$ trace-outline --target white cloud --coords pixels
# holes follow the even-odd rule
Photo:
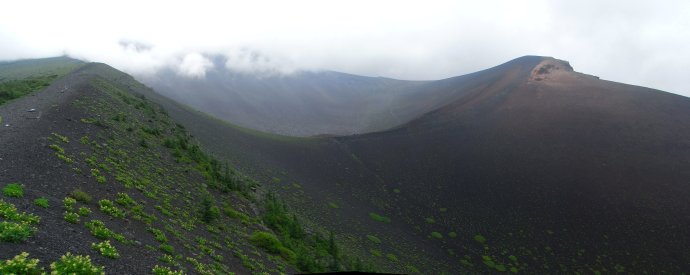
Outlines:
[[[360,0],[338,1],[303,0],[287,1],[167,1],[164,6],[154,1],[48,1],[27,0],[4,3],[5,13],[0,18],[0,59],[42,57],[67,53],[76,57],[107,63],[133,74],[148,74],[166,66],[183,74],[201,78],[212,65],[206,57],[222,55],[228,58],[226,66],[243,71],[288,72],[297,69],[328,69],[358,74],[409,79],[438,79],[480,70],[528,54],[552,56],[570,61],[576,70],[597,75],[605,79],[657,88],[690,96],[690,79],[686,77],[690,62],[690,2],[684,0],[650,1],[552,1],[540,0],[522,1],[506,0],[484,1],[366,1]]]
[[[181,61],[177,67],[177,73],[180,75],[195,78],[204,78],[207,71],[208,70],[214,67],[213,63],[209,59],[198,53],[189,53],[184,56]]]

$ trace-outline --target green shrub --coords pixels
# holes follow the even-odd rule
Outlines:
[[[6,196],[11,197],[15,197],[19,198],[23,197],[24,194],[23,189],[23,185],[21,185],[17,183],[10,183],[3,188],[3,194]]]
[[[42,197],[34,200],[34,204],[40,207],[44,208],[48,208],[49,206],[49,202],[47,198]]]
[[[69,211],[73,211],[73,208],[77,201],[74,198],[66,197],[63,200],[63,205],[65,209],[65,210]]]
[[[111,245],[109,240],[108,240],[98,243],[92,243],[92,248],[98,251],[102,255],[106,257],[115,259],[120,257],[119,253],[115,247]]]
[[[34,233],[35,230],[36,229],[29,224],[25,222],[12,222],[2,221],[0,224],[0,241],[7,242],[20,242],[24,241]]]
[[[366,237],[372,242],[376,244],[380,244],[381,242],[381,241],[378,237],[371,235],[367,235]]]
[[[212,222],[220,216],[220,211],[218,207],[214,205],[213,199],[210,196],[206,196],[202,201],[201,206],[201,219],[206,223],[210,223]]]
[[[427,224],[434,224],[436,222],[434,218],[430,217],[427,217],[425,220]]]
[[[55,137],[64,143],[69,143],[69,141],[68,137],[64,136],[61,135],[53,132],[53,133],[50,134]]]
[[[473,239],[478,242],[482,244],[484,244],[486,242],[486,238],[482,235],[480,234],[476,234],[478,235],[475,235]]]
[[[137,205],[137,202],[128,195],[129,194],[119,192],[118,194],[117,192],[117,197],[118,197],[115,201],[116,203],[125,207],[132,207]]]
[[[449,231],[448,236],[452,238],[456,238],[457,237],[457,233],[455,232],[450,232]]]
[[[249,240],[256,245],[272,253],[279,253],[282,245],[275,235],[268,232],[262,231],[256,231],[250,236]]]
[[[381,251],[379,250],[373,249],[371,249],[369,250],[372,255],[377,257],[381,257],[383,255]]]
[[[64,220],[71,223],[75,224],[79,222],[79,215],[76,213],[67,211],[67,212],[64,213]]]
[[[154,238],[158,241],[162,243],[166,243],[168,240],[164,232],[160,230],[155,228],[149,227],[148,230],[150,232],[154,235]]]
[[[88,216],[92,212],[89,208],[85,207],[80,207],[77,212],[79,215],[85,217],[83,216]]]
[[[391,261],[397,262],[398,260],[397,256],[393,254],[389,253],[387,255],[386,253],[386,258],[387,258]]]
[[[0,199],[0,217],[6,219],[10,221],[27,223],[30,224],[38,224],[41,218],[33,214],[27,213],[21,213],[16,209],[15,205],[4,201]]]
[[[155,275],[184,275],[185,273],[181,271],[174,271],[169,268],[165,266],[160,266],[156,265],[152,270],[152,273]]]
[[[174,249],[171,245],[167,244],[160,244],[159,247],[160,250],[166,253],[171,255],[174,254]]]
[[[370,212],[369,214],[370,218],[376,221],[387,223],[390,223],[391,221],[391,219],[387,217],[383,216],[373,212]]]
[[[102,221],[98,220],[92,220],[90,221],[85,223],[84,225],[91,231],[92,235],[100,239],[107,239],[114,236],[116,234],[109,229],[108,229]]]
[[[224,212],[228,217],[241,220],[243,223],[248,224],[250,220],[249,216],[232,208],[231,206],[227,206],[225,207],[224,208]]]
[[[92,197],[87,193],[79,189],[76,189],[71,192],[70,197],[76,200],[77,201],[84,203],[88,203],[92,201]]]
[[[109,200],[105,199],[103,199],[99,201],[100,210],[104,212],[105,213],[117,218],[124,218],[125,216],[125,212],[119,208],[115,206],[113,202]]]
[[[38,267],[39,259],[28,259],[29,254],[27,252],[23,252],[11,259],[3,261],[0,261],[0,274],[18,274],[35,275],[44,274],[44,271],[42,267]]]
[[[89,256],[73,255],[69,251],[58,260],[50,265],[52,271],[51,274],[69,274],[92,275],[105,275],[104,268],[105,267],[93,265]]]

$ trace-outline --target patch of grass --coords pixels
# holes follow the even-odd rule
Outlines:
[[[171,255],[174,254],[174,249],[171,245],[167,244],[160,244],[159,247],[160,250],[166,253]]]
[[[449,231],[448,236],[452,238],[456,238],[457,237],[457,233],[455,232],[450,232]]]
[[[117,196],[118,198],[114,201],[118,204],[125,207],[132,207],[137,205],[137,202],[128,195],[129,194],[119,192],[118,194],[117,192]]]
[[[41,197],[34,200],[34,204],[38,206],[43,208],[47,208],[49,207],[49,203],[48,199],[44,197]]]
[[[220,211],[213,200],[211,196],[207,196],[202,200],[200,212],[201,212],[201,219],[206,223],[210,223],[217,219],[220,215]]]
[[[340,206],[333,202],[328,202],[328,206],[333,209],[338,209],[339,207]]]
[[[8,197],[14,197],[19,198],[23,197],[24,193],[23,189],[23,185],[22,185],[18,183],[11,183],[6,185],[3,189],[3,194]]]
[[[386,258],[390,260],[390,261],[397,262],[398,260],[397,256],[391,253],[387,253],[389,254],[386,254]]]
[[[156,265],[152,270],[152,273],[155,275],[183,275],[186,274],[182,271],[174,271],[169,268],[170,267]]]
[[[480,234],[476,234],[473,238],[475,241],[480,243],[483,244],[486,242],[486,238],[482,235]]]
[[[100,210],[105,213],[111,216],[118,218],[124,218],[125,216],[125,212],[121,209],[114,205],[115,204],[111,201],[106,199],[103,199],[99,201]]]
[[[67,211],[67,212],[64,213],[64,220],[71,223],[76,224],[79,222],[79,215],[76,213]]]
[[[379,250],[374,249],[370,249],[369,251],[373,256],[380,257],[383,255],[381,251]]]
[[[64,143],[69,143],[69,141],[68,137],[64,136],[61,135],[54,132],[52,133],[51,134],[51,135]]]
[[[69,252],[68,252],[58,260],[50,265],[52,271],[51,274],[69,274],[92,275],[105,275],[104,267],[94,265],[88,255],[84,256],[78,255],[73,255]]]
[[[24,241],[29,237],[37,230],[34,226],[40,222],[40,218],[36,215],[18,212],[14,204],[8,203],[0,199],[0,218],[3,218],[7,220],[0,222],[0,241],[5,242],[20,242]]]
[[[106,257],[115,259],[120,257],[119,253],[115,247],[111,245],[109,240],[108,240],[97,243],[92,243],[91,247],[96,250],[102,255]]]
[[[10,100],[18,98],[25,95],[44,88],[48,86],[52,81],[58,77],[57,73],[46,76],[33,76],[20,79],[16,79],[4,82],[0,82],[0,105]]]
[[[382,242],[379,238],[373,235],[368,235],[366,236],[368,240],[376,244],[381,244]]]
[[[147,230],[153,234],[155,239],[160,242],[162,243],[166,243],[168,240],[164,232],[156,228],[150,227]]]
[[[391,223],[391,219],[385,216],[383,216],[373,212],[370,212],[369,215],[370,218],[376,221],[387,223]]]
[[[74,206],[76,203],[78,201],[73,198],[69,197],[65,197],[63,200],[63,205],[64,209],[71,212],[72,211],[73,211]]]
[[[276,253],[280,252],[280,247],[283,246],[276,236],[268,232],[262,231],[256,231],[250,236],[249,240],[253,243],[271,253]]]
[[[401,190],[397,188],[396,188],[392,190],[394,191],[393,192],[397,194],[401,193]]]
[[[80,207],[77,212],[78,215],[84,217],[90,215],[92,211],[89,208],[85,207]]]
[[[0,224],[0,241],[7,242],[20,242],[24,241],[33,234],[35,230],[32,226],[27,223],[21,222],[12,222],[2,221]]]
[[[425,220],[427,224],[434,224],[436,222],[434,218],[430,217],[427,217]]]
[[[226,215],[231,218],[238,219],[244,223],[245,224],[249,224],[250,220],[250,217],[243,213],[236,210],[230,206],[226,206],[223,210]]]
[[[79,189],[76,189],[71,192],[70,197],[76,200],[77,201],[84,203],[88,203],[92,201],[92,197],[87,193]]]
[[[120,241],[124,240],[124,237],[114,232],[107,228],[103,222],[99,220],[92,220],[84,224],[91,232],[96,238],[102,239],[115,238],[115,239]]]
[[[39,260],[29,258],[29,254],[26,252],[22,252],[13,258],[4,261],[0,261],[0,274],[11,274],[34,275],[45,274],[43,267],[38,267]]]
[[[435,231],[431,233],[431,236],[434,238],[438,239],[442,239],[443,237],[444,236],[440,233]]]

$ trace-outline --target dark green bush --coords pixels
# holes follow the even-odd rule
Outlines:
[[[19,198],[23,197],[24,192],[23,191],[23,185],[21,185],[17,183],[10,183],[3,188],[3,194],[6,196],[11,197],[15,197]]]

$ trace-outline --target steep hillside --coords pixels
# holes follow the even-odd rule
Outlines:
[[[55,80],[45,89],[0,106],[0,115],[8,125],[0,128],[0,186],[3,190],[0,205],[0,273],[17,272],[17,267],[26,265],[50,271],[67,272],[72,263],[113,274],[180,274],[172,271],[201,274],[236,274],[313,272],[331,270],[369,270],[370,266],[342,251],[332,235],[320,227],[304,227],[302,220],[293,215],[273,193],[265,193],[260,183],[242,175],[226,163],[216,159],[199,146],[180,124],[168,117],[165,110],[141,94],[150,90],[132,78],[105,65],[91,63]]]
[[[200,113],[164,102],[172,117],[185,124],[200,141],[248,172],[271,182],[300,212],[336,229],[347,241],[352,250],[368,253],[383,266],[403,272],[447,272],[608,273],[612,272],[657,273],[687,272],[690,256],[687,250],[690,206],[687,202],[690,156],[690,99],[645,88],[610,82],[575,72],[565,61],[533,56],[520,58],[488,70],[432,83],[451,98],[446,104],[408,123],[387,131],[344,137],[303,139],[268,135],[210,120]]]

